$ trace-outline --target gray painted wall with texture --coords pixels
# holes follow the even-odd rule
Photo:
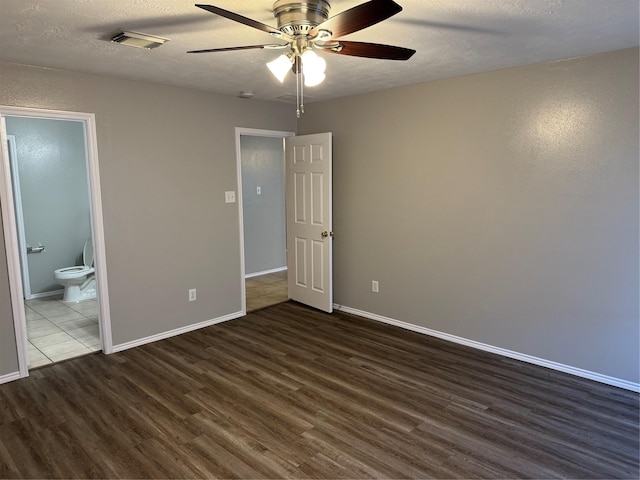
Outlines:
[[[6,375],[15,374],[18,370],[18,360],[12,309],[10,296],[5,244],[1,209],[0,211],[0,377]]]
[[[439,81],[307,105],[307,112],[298,125],[300,133],[333,131],[334,160],[335,300],[340,304],[529,355],[638,383],[639,202],[638,187],[638,48],[616,52]],[[0,104],[95,112],[97,119],[114,341],[119,344],[239,310],[240,306],[238,211],[223,203],[224,191],[235,188],[234,126],[290,131],[296,128],[290,105],[243,100],[177,88],[3,63],[0,69]],[[4,302],[0,305],[0,339],[14,332]],[[17,365],[7,349],[0,352],[0,375]],[[195,286],[202,301],[186,303],[186,290]],[[371,279],[380,281],[380,294],[371,293]],[[212,249],[193,251],[194,242]]]
[[[113,341],[116,346],[241,311],[241,289],[243,273],[240,267],[238,203],[225,204],[225,191],[236,190],[237,180],[235,127],[286,131],[296,131],[295,113],[290,105],[256,100],[248,101],[238,98],[171,86],[7,63],[0,63],[0,104],[94,113],[96,118]],[[3,304],[0,310],[0,336],[3,340],[14,336],[12,318]],[[16,361],[8,348],[0,353],[0,375],[15,371]],[[188,302],[189,288],[198,288],[197,302]]]
[[[627,50],[438,81],[308,105],[298,127],[301,134],[330,130],[334,132],[334,271],[336,303],[396,320],[635,383],[639,383],[639,244],[638,49]],[[371,293],[371,279],[379,280],[380,294]]]

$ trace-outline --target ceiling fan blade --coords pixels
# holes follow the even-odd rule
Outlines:
[[[310,36],[315,36],[322,30],[327,30],[332,32],[332,38],[337,38],[360,30],[380,22],[402,11],[402,7],[392,0],[371,0],[340,13],[319,24],[310,31]]]
[[[224,17],[268,33],[278,38],[284,38],[287,36],[282,32],[275,28],[252,19],[221,8],[210,5],[202,4],[196,4],[195,6],[210,12]]]
[[[341,39],[337,46],[329,45],[321,47],[324,51],[339,54],[360,57],[391,60],[408,60],[417,51],[410,49],[396,46],[363,42],[342,41]]]
[[[234,51],[238,50],[261,49],[278,49],[285,48],[289,45],[285,44],[283,45],[277,44],[267,44],[263,45],[253,45],[232,47],[218,48],[199,50],[187,51],[187,53],[209,53],[213,52]]]

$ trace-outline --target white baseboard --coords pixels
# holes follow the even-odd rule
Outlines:
[[[248,278],[264,275],[272,273],[276,273],[278,272],[287,270],[287,266],[282,266],[284,267],[280,267],[263,271],[259,272],[249,273],[251,274],[245,274],[245,279]]]
[[[0,384],[1,384],[17,380],[21,378],[22,378],[19,371],[15,372],[14,372],[0,376]]]
[[[164,332],[147,337],[132,341],[116,345],[113,345],[112,350],[113,353],[144,345],[150,343],[168,338],[213,325],[238,318],[246,315],[241,311],[237,312],[213,319]]]
[[[39,293],[30,295],[26,300],[34,299],[38,298],[42,298],[51,296],[60,295],[64,293],[64,289],[60,289],[62,290],[58,290],[52,291]]]
[[[334,309],[391,325],[449,341],[481,350],[493,353],[525,362],[545,367],[621,388],[636,392],[640,392],[640,384],[631,382],[624,380],[552,361],[517,352],[494,346],[446,333],[372,313],[341,305],[334,304]]]

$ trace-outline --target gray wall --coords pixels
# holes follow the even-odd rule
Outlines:
[[[283,140],[279,138],[241,135],[241,154],[245,264],[245,273],[249,274],[278,268],[286,266],[286,235],[285,216],[284,155]],[[261,189],[261,195],[256,194],[258,185]]]
[[[18,371],[18,360],[15,339],[15,333],[12,312],[6,256],[6,252],[3,233],[2,213],[0,209],[0,309],[0,377],[9,374],[14,373]]]
[[[334,163],[335,299],[336,303],[484,343],[637,383],[639,379],[638,136],[638,48],[616,52],[433,82],[308,105],[299,125],[299,134],[334,131]],[[380,281],[380,294],[371,293],[371,279]]]
[[[84,129],[83,123],[74,121],[17,117],[6,117],[7,134],[15,136],[16,148],[26,239],[28,245],[34,247],[41,243],[46,246],[45,252],[27,255],[31,295],[56,291],[64,288],[54,280],[54,270],[76,265],[81,256],[85,242],[91,234]]]
[[[481,342],[638,383],[638,217],[638,49],[439,81],[310,105],[298,126],[301,133],[334,131],[335,302]],[[236,188],[234,126],[291,131],[297,127],[290,105],[244,100],[167,86],[0,63],[0,104],[96,112],[114,343],[122,343],[240,310],[240,272],[237,204],[224,204],[224,191]],[[0,375],[17,370],[11,313],[6,296],[7,278],[0,272]],[[187,288],[198,288],[198,302],[187,302]],[[380,280],[380,294],[370,293],[371,279]]]
[[[0,104],[95,113],[100,167],[113,341],[116,345],[241,311],[241,271],[240,266],[238,204],[225,204],[224,191],[236,189],[235,127],[296,131],[296,117],[291,105],[242,99],[175,87],[43,68],[0,63]],[[16,369],[14,360],[5,361],[3,351],[0,375]],[[12,320],[4,312],[0,329],[4,341]],[[188,302],[189,288],[198,288],[198,301]]]

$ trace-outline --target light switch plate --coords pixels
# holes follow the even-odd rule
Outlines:
[[[225,202],[228,203],[234,203],[236,202],[235,191],[226,191],[225,194]]]

